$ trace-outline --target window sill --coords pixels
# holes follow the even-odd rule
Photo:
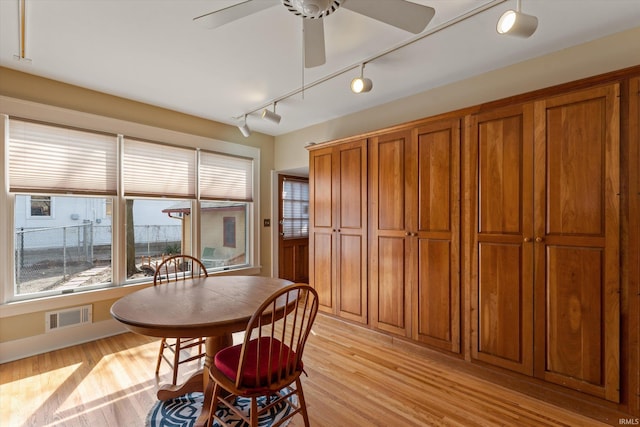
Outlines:
[[[79,305],[89,304],[93,302],[119,298],[141,289],[152,286],[152,282],[146,282],[98,289],[82,292],[38,298],[7,303],[0,305],[0,319],[15,316],[44,311],[55,310],[72,306]],[[209,275],[258,275],[261,271],[261,267],[245,267],[247,268],[237,269],[215,272]]]

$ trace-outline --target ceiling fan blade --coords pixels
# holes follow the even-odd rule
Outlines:
[[[424,30],[435,14],[435,10],[433,8],[404,0],[345,0],[341,7],[342,7],[415,34],[417,34]]]
[[[303,19],[303,28],[304,50],[305,68],[312,68],[323,64],[326,62],[325,51],[325,44],[323,19]]]
[[[281,2],[278,0],[247,0],[237,4],[193,18],[193,21],[202,24],[203,27],[210,29],[216,28],[262,10],[273,6]]]

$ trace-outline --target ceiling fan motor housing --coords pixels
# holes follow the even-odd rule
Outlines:
[[[338,9],[344,0],[282,0],[283,5],[291,12],[298,16],[309,19],[317,19],[324,18]]]

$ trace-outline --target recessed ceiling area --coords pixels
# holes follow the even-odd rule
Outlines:
[[[236,126],[242,124],[245,113],[251,130],[275,136],[281,135],[533,58],[636,27],[640,21],[640,0],[521,0],[522,12],[538,17],[538,28],[530,38],[521,38],[499,35],[496,30],[497,20],[504,11],[516,8],[516,0],[413,0],[435,9],[435,15],[421,34],[413,34],[341,7],[324,19],[326,63],[312,68],[303,68],[302,20],[278,4],[214,29],[206,29],[192,18],[237,4],[240,0],[26,0],[25,55],[30,61],[15,60],[20,51],[19,0],[0,0],[0,65],[28,73]],[[360,75],[360,65],[367,61],[364,75],[373,81],[372,91],[355,95],[350,89],[351,80]],[[279,123],[261,119],[261,108],[278,99],[277,113],[283,117]]]

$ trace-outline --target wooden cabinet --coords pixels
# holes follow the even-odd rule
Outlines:
[[[534,227],[535,279],[536,376],[614,401],[619,401],[620,304],[619,209],[619,89],[617,84],[563,95],[535,103]]]
[[[524,105],[476,115],[471,118],[470,145],[473,171],[469,176],[476,176],[473,219],[474,241],[472,271],[472,357],[614,401],[619,401],[620,340],[619,269],[619,128],[618,85],[610,85],[567,94]]]
[[[405,336],[449,351],[460,352],[459,213],[459,181],[460,124],[458,119],[435,121],[415,128],[371,138],[369,147],[370,159],[370,312],[371,324],[376,328]]]
[[[311,203],[309,248],[310,254],[310,283],[319,293],[320,309],[348,319],[366,323],[367,318],[367,145],[364,139],[315,150],[310,152],[310,199]]]
[[[472,171],[469,176],[477,177],[472,205],[474,209],[473,228],[475,236],[472,261],[471,322],[472,357],[499,366],[529,375],[533,374],[533,195],[533,105],[526,105],[507,108],[472,116],[469,135]]]

